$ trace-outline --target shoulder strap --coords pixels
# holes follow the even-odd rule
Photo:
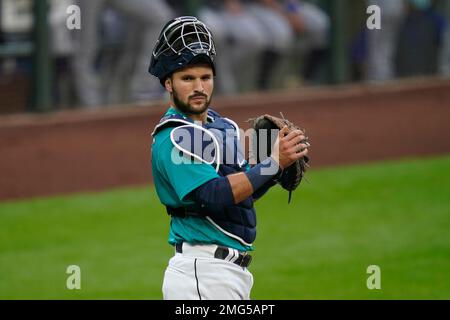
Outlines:
[[[154,136],[163,129],[169,127],[175,127],[183,125],[189,125],[194,123],[179,115],[175,114],[163,117],[155,127],[151,135]]]
[[[171,131],[170,136],[171,141],[175,147],[186,155],[194,158],[198,160],[207,164],[213,165],[215,161],[215,169],[217,173],[219,171],[221,155],[220,146],[215,136],[205,128],[179,115],[172,115],[163,117],[153,131],[152,134],[153,138],[159,132],[163,129],[169,127],[174,127],[174,130]],[[199,130],[208,135],[211,139],[214,145],[215,155],[214,159],[210,162],[203,159],[201,154],[199,155],[195,153],[195,147],[194,150],[189,150],[189,148],[185,148],[180,144],[175,141],[175,129],[181,129],[179,130],[185,129],[191,132],[191,136],[195,136],[192,131]],[[191,144],[191,149],[193,146]]]

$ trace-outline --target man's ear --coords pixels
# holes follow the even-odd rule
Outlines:
[[[167,78],[165,81],[165,87],[168,92],[171,93],[173,92],[173,90],[171,78]]]

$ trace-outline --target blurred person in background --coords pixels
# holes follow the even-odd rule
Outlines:
[[[28,95],[32,73],[32,61],[30,53],[13,53],[17,48],[21,51],[29,51],[20,49],[26,47],[30,50],[32,38],[31,33],[33,24],[32,15],[32,4],[31,0],[0,0],[0,46],[7,48],[9,50],[3,50],[0,60],[0,99],[1,103],[0,110],[0,114],[12,112],[25,112],[29,104],[29,99]]]
[[[443,38],[446,26],[445,19],[434,9],[432,0],[409,0],[407,15],[400,29],[397,45],[397,50],[395,58],[397,74],[400,77],[405,77],[437,74],[439,70],[439,64],[443,46]]]
[[[293,51],[296,56],[303,56],[303,63],[301,67],[301,73],[303,80],[306,84],[316,84],[323,83],[323,76],[329,54],[330,36],[330,19],[327,13],[315,4],[299,0],[285,0],[284,7],[287,18],[296,36]]]
[[[446,26],[443,38],[443,44],[442,53],[440,59],[440,74],[444,76],[450,76],[450,1],[446,0],[444,4],[443,13],[446,20]]]
[[[267,90],[272,86],[270,81],[274,78],[274,74],[277,70],[277,67],[282,59],[285,58],[291,49],[294,38],[294,33],[287,18],[281,1],[275,0],[255,0],[251,1],[247,1],[248,12],[256,18],[260,28],[263,32],[267,41],[261,53],[260,61],[258,69],[257,80],[257,89],[262,90]]]
[[[364,31],[367,43],[367,50],[366,71],[365,76],[367,81],[385,81],[395,78],[395,61],[396,43],[402,22],[404,18],[406,10],[404,0],[366,0],[367,6],[376,5],[380,7],[381,11],[381,29],[367,30],[364,25]]]
[[[62,108],[73,105],[75,98],[75,83],[72,75],[73,71],[71,67],[71,62],[73,58],[74,49],[74,43],[71,31],[66,26],[67,13],[66,12],[67,8],[72,4],[72,0],[49,0],[50,8],[49,15],[48,17],[51,36],[50,39],[54,68],[53,80],[54,85],[53,96],[54,103],[58,108]]]
[[[154,42],[157,38],[160,26],[173,16],[171,8],[162,0],[130,0],[126,1],[114,0],[78,0],[82,17],[82,29],[77,31],[77,42],[74,60],[74,73],[78,96],[81,104],[85,106],[92,107],[110,103],[119,103],[141,101],[145,101],[163,96],[158,82],[148,77],[145,72],[145,67],[148,63],[148,54],[151,50]],[[117,62],[113,65],[108,65],[109,70],[102,70],[108,77],[106,86],[107,92],[103,92],[102,75],[99,65],[99,52],[101,51],[102,39],[100,31],[101,20],[107,6],[126,17],[128,21],[126,25],[126,40]],[[125,28],[119,25],[117,17],[110,16],[109,20],[103,21],[106,34],[111,30]],[[123,75],[131,75],[125,79]],[[119,93],[119,89],[125,92]]]
[[[217,70],[217,87],[216,89],[219,94],[233,94],[238,93],[238,91],[256,87],[255,78],[256,78],[255,69],[255,61],[259,61],[261,52],[269,46],[268,39],[256,18],[250,13],[244,1],[237,0],[204,1],[198,13],[199,18],[208,25],[214,37],[215,44],[221,57],[218,61],[216,66]]]

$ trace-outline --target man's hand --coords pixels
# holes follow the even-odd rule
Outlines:
[[[294,162],[308,154],[308,147],[311,145],[306,141],[307,139],[304,134],[301,130],[294,130],[290,132],[287,126],[280,130],[277,140],[274,145],[271,156],[278,164],[283,170],[293,164]]]

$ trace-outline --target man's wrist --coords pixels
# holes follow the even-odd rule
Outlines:
[[[249,179],[253,187],[254,191],[258,190],[261,187],[268,182],[273,180],[280,172],[280,167],[276,161],[272,157],[268,157],[268,158],[264,160],[245,173]]]
[[[274,176],[275,177],[280,176],[278,175],[282,175],[281,174],[284,169],[280,164],[279,162],[279,158],[278,157],[274,157],[272,154],[270,157],[271,158],[273,163],[278,167],[278,171],[277,172]]]

